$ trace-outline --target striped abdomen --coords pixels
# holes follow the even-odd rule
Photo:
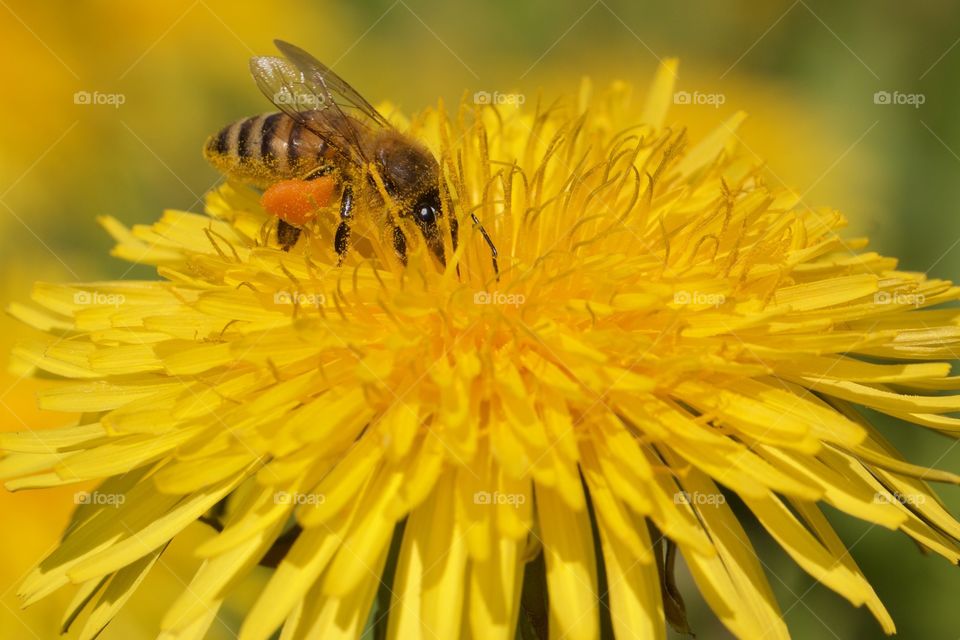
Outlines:
[[[271,113],[239,120],[225,127],[207,140],[203,154],[212,165],[227,176],[261,187],[265,187],[280,180],[302,177],[317,167],[327,163],[329,148],[325,141],[284,113]]]

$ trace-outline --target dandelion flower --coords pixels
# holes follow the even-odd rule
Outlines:
[[[402,124],[437,152],[461,240],[455,251],[448,239],[446,267],[412,239],[407,266],[394,259],[383,233],[359,215],[354,246],[341,267],[331,247],[336,215],[320,215],[291,252],[280,251],[254,191],[228,184],[209,194],[206,215],[169,211],[155,225],[129,228],[104,219],[120,258],[158,266],[158,281],[36,285],[33,306],[14,305],[11,312],[45,333],[15,351],[17,367],[65,380],[39,396],[43,408],[82,415],[76,427],[0,435],[0,469],[11,490],[100,481],[77,511],[60,545],[24,580],[19,593],[27,605],[71,584],[77,593],[63,625],[83,624],[81,637],[92,638],[113,618],[174,538],[190,526],[210,526],[211,536],[195,550],[199,569],[162,621],[162,638],[202,638],[223,601],[259,564],[271,574],[241,625],[240,638],[352,637],[374,627],[395,638],[522,637],[597,638],[606,625],[619,638],[664,638],[667,624],[686,631],[684,597],[673,580],[674,560],[682,556],[702,597],[732,634],[742,638],[789,636],[763,567],[729,501],[738,500],[802,569],[856,606],[867,606],[887,634],[895,625],[822,511],[823,504],[906,535],[955,564],[960,560],[960,527],[925,481],[958,483],[960,476],[908,463],[863,416],[867,408],[956,438],[960,397],[949,364],[960,341],[960,311],[940,304],[960,297],[951,283],[897,270],[896,261],[864,250],[864,240],[842,239],[840,213],[803,207],[794,194],[766,184],[763,168],[738,146],[739,113],[704,139],[688,141],[681,127],[666,126],[675,70],[672,60],[661,68],[642,103],[622,83],[595,93],[586,82],[578,95],[552,105],[462,105],[449,117],[441,106]],[[471,215],[475,213],[498,250],[499,273]]]

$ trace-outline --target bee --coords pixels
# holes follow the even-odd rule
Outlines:
[[[380,216],[376,222],[392,237],[393,248],[400,261],[406,264],[407,238],[400,224],[388,208],[369,168],[374,167],[388,196],[399,206],[398,216],[411,218],[430,252],[444,266],[446,262],[440,221],[443,214],[440,186],[441,175],[439,163],[429,149],[419,141],[400,132],[364,98],[332,70],[300,48],[278,39],[275,44],[284,57],[254,56],[249,67],[257,86],[280,111],[246,118],[226,126],[207,140],[203,153],[209,162],[226,176],[265,190],[260,201],[266,211],[277,218],[277,239],[283,250],[289,250],[297,243],[303,228],[319,211],[339,198],[339,221],[334,237],[334,249],[340,264],[349,250],[352,224],[357,205]],[[497,273],[496,249],[475,215],[471,216],[490,248]],[[448,223],[453,250],[457,248],[457,220],[452,214]]]

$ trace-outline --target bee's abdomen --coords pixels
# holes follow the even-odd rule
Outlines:
[[[205,156],[214,167],[230,177],[259,186],[266,186],[279,180],[301,177],[326,161],[327,144],[318,136],[301,125],[286,113],[274,113],[246,118],[230,124],[208,139],[204,151]]]

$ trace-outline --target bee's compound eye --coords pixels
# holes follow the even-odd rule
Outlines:
[[[412,213],[417,223],[423,229],[435,226],[441,211],[441,205],[438,189],[432,189],[416,200]]]
[[[437,213],[436,208],[428,204],[422,204],[417,206],[414,212],[417,218],[421,223],[428,224],[432,224],[436,222],[437,218]]]

